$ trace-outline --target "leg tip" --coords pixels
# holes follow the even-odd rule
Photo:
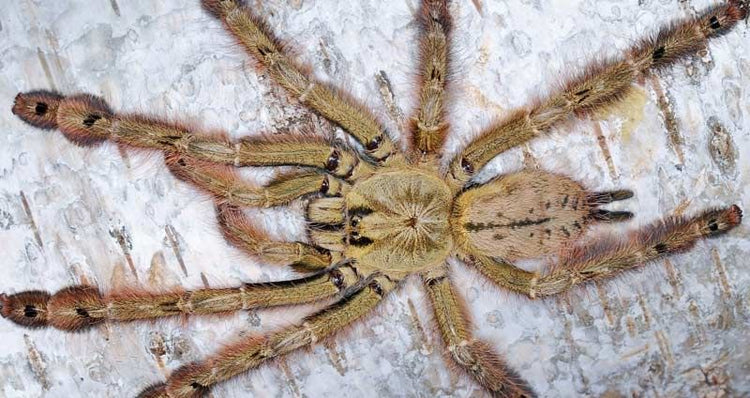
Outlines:
[[[58,106],[64,98],[62,95],[56,92],[43,90],[37,90],[24,93],[20,93],[16,95],[12,108],[12,113],[28,124],[38,128],[47,130],[57,128],[57,123],[56,118]]]
[[[0,314],[3,318],[7,318],[9,315],[8,308],[9,310],[9,300],[8,296],[4,293],[0,293]]]
[[[11,295],[0,293],[0,315],[5,318],[21,326],[32,328],[39,328],[48,326],[49,323],[47,306],[51,296],[47,292],[41,291],[26,291]]]
[[[742,220],[743,214],[741,208],[737,205],[729,206],[731,207],[708,211],[699,217],[700,227],[700,233],[706,237],[714,237],[726,233],[740,224]]]
[[[736,204],[731,206],[730,207],[727,212],[728,213],[728,217],[727,217],[730,224],[732,224],[732,227],[739,225],[741,223],[743,216],[743,212],[741,208],[737,205]]]

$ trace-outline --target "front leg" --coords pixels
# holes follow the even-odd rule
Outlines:
[[[161,151],[167,154],[176,154],[218,164],[238,167],[253,166],[271,167],[276,166],[298,166],[314,168],[343,179],[355,179],[371,168],[355,152],[343,146],[332,143],[327,138],[284,134],[260,138],[247,138],[234,142],[222,135],[203,134],[182,124],[135,114],[126,115],[116,113],[102,98],[88,94],[65,96],[45,90],[17,94],[11,111],[24,121],[33,126],[46,129],[58,129],[70,141],[81,146],[92,146],[108,141],[127,147]]]

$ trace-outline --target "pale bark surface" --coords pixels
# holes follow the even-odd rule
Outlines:
[[[104,96],[117,109],[191,120],[203,127],[227,129],[235,136],[327,125],[292,102],[265,75],[257,73],[216,22],[201,11],[197,0],[0,1],[0,290],[9,293],[38,287],[52,291],[86,280],[107,289],[138,284],[144,287],[196,287],[290,278],[292,273],[250,260],[221,240],[210,201],[168,174],[159,157],[105,146],[93,150],[76,148],[59,134],[30,128],[9,113],[16,92],[49,87],[67,93],[86,91]],[[696,249],[610,283],[579,290],[565,300],[534,302],[503,292],[458,263],[460,293],[467,298],[480,336],[493,344],[542,396],[741,396],[750,394],[750,333],[746,327],[750,321],[750,229],[747,221],[728,236],[701,243]],[[713,42],[705,53],[664,72],[601,120],[575,123],[491,162],[491,173],[510,172],[524,166],[564,173],[594,189],[630,188],[636,197],[612,207],[636,212],[631,228],[674,212],[692,213],[708,207],[735,203],[750,212],[750,29],[742,22],[732,33]],[[450,153],[488,123],[550,89],[591,60],[611,56],[662,25],[706,7],[709,1],[518,1],[454,0],[456,56],[455,103],[451,110]],[[302,311],[245,312],[233,317],[108,326],[82,334],[25,330],[0,320],[0,397],[130,397],[181,364],[203,357],[238,335],[263,331],[294,321]],[[328,344],[215,388],[213,397],[254,396],[304,397],[485,396],[474,381],[449,373],[422,294],[413,280],[370,320]],[[391,131],[406,130],[403,118],[415,104],[416,25],[412,20],[418,1],[250,1],[322,80],[333,81],[373,107]],[[300,206],[289,209],[257,211],[277,236],[303,238]],[[245,173],[263,182],[272,174],[265,168]]]

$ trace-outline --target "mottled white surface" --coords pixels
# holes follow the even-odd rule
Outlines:
[[[194,121],[202,127],[226,129],[236,136],[318,123],[252,67],[214,20],[202,13],[197,1],[103,0],[70,1],[0,0],[0,290],[11,293],[31,288],[54,290],[86,280],[106,289],[126,285],[203,287],[202,273],[211,287],[293,277],[288,271],[255,263],[224,243],[216,229],[211,202],[169,175],[158,156],[119,151],[113,145],[90,150],[75,147],[56,132],[43,132],[24,125],[9,112],[16,92],[51,87],[66,93],[85,91],[105,96],[115,109],[150,113]],[[615,282],[575,293],[566,301],[533,302],[500,291],[464,266],[455,263],[461,293],[469,300],[479,336],[491,342],[542,396],[750,396],[748,229],[747,222],[727,236],[701,244],[693,252],[670,259],[677,274],[670,285],[664,261]],[[659,81],[670,101],[684,144],[671,145],[652,83],[641,87],[640,96],[598,123],[611,153],[611,171],[589,121],[567,126],[522,150],[513,150],[492,162],[492,173],[536,166],[568,174],[594,189],[629,187],[637,197],[618,206],[638,213],[630,229],[680,209],[690,214],[706,207],[735,203],[750,210],[750,32],[744,23],[724,38],[712,42],[706,55],[688,60],[661,74]],[[704,8],[709,1],[526,0],[522,1],[454,0],[457,84],[450,146],[454,149],[492,120],[555,86],[590,59],[615,54],[659,26]],[[185,362],[199,359],[240,334],[265,330],[297,320],[301,312],[262,311],[233,317],[111,326],[76,335],[53,330],[28,331],[0,319],[0,397],[129,397]],[[373,317],[326,347],[319,347],[214,388],[213,397],[248,396],[484,396],[474,382],[447,372],[418,283],[410,282]],[[320,0],[250,1],[320,78],[334,82],[370,104],[395,133],[399,127],[382,102],[375,75],[383,70],[391,81],[397,103],[406,115],[412,107],[416,26],[412,18],[418,0],[337,2]],[[279,236],[301,238],[301,214],[297,205],[290,210],[259,212]],[[139,280],[134,277],[116,234],[121,233]],[[174,235],[187,271],[184,275],[169,236]],[[248,174],[268,178],[269,169]],[[30,214],[24,209],[21,192],[28,201]]]

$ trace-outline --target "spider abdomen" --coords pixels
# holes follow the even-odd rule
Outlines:
[[[534,258],[557,252],[566,243],[578,237],[584,232],[594,207],[587,198],[590,196],[580,184],[569,178],[541,171],[525,171],[503,176],[480,187],[466,191],[457,198],[453,213],[455,236],[457,243],[466,251],[504,259],[510,261],[523,258]]]

